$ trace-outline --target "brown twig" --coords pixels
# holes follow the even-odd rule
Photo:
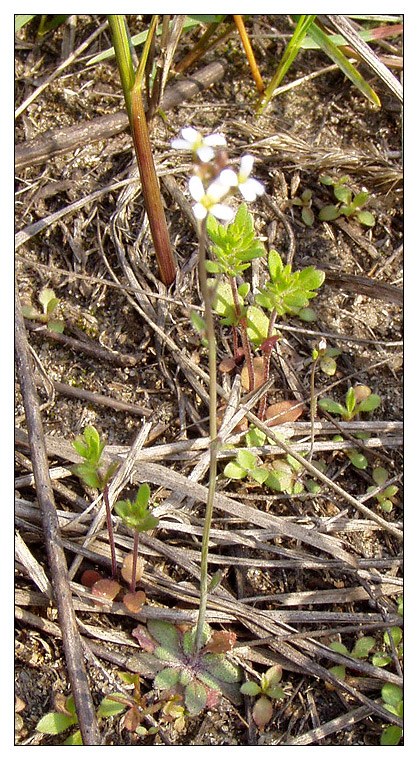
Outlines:
[[[81,733],[85,745],[100,745],[101,741],[94,707],[90,693],[84,661],[81,641],[77,627],[68,580],[68,570],[62,545],[53,492],[48,470],[49,469],[38,399],[32,371],[30,354],[24,324],[18,290],[16,283],[15,288],[15,345],[17,369],[25,410],[36,488],[43,521],[44,533],[54,595],[58,609],[63,638],[64,651]]]

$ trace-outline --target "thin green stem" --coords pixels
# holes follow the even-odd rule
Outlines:
[[[125,21],[123,15],[119,15],[108,14],[108,21],[111,31],[112,39],[118,66],[128,114],[131,120],[131,94],[135,81],[135,74],[132,62],[128,36]]]
[[[205,259],[205,245],[206,223],[201,222],[199,232],[199,276],[205,312],[206,333],[209,355],[209,394],[210,398],[209,417],[210,451],[209,482],[204,527],[202,539],[201,561],[200,600],[194,650],[194,656],[196,657],[201,647],[201,641],[206,612],[208,591],[208,559],[209,539],[216,485],[217,463],[217,399],[216,376],[217,365],[216,358],[216,342],[212,309],[212,301],[208,286]]]
[[[313,362],[311,371],[310,386],[310,440],[311,440],[309,453],[308,456],[308,461],[312,460],[314,445],[314,425],[317,408],[317,400],[315,396],[315,372],[319,357],[317,357]]]

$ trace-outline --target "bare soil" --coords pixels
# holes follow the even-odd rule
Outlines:
[[[190,160],[169,147],[183,126],[192,125],[203,133],[222,132],[227,138],[232,161],[249,152],[256,156],[255,175],[265,186],[267,195],[252,207],[258,234],[287,261],[294,248],[293,269],[313,264],[330,275],[313,303],[318,319],[309,325],[289,316],[280,323],[283,339],[273,360],[274,382],[268,400],[304,398],[304,413],[290,442],[308,441],[309,405],[310,359],[315,342],[325,334],[329,345],[341,349],[334,378],[317,371],[315,390],[341,401],[350,385],[365,384],[382,397],[378,410],[361,418],[388,424],[371,435],[378,440],[367,452],[367,470],[354,469],[346,455],[331,446],[313,458],[323,458],[326,474],[349,495],[361,500],[372,483],[372,468],[383,465],[399,488],[391,513],[383,513],[375,498],[365,505],[388,524],[389,530],[358,512],[342,495],[325,486],[316,496],[276,494],[248,481],[230,482],[223,476],[224,460],[219,463],[218,492],[263,515],[278,516],[321,537],[338,539],[338,545],[357,559],[361,571],[298,539],[216,508],[213,529],[218,530],[210,548],[210,573],[221,567],[225,575],[208,608],[213,627],[236,632],[237,657],[251,679],[276,661],[282,663],[285,700],[274,703],[273,717],[262,732],[253,725],[250,701],[235,707],[226,698],[178,731],[155,715],[162,732],[141,737],[122,729],[120,715],[99,722],[104,745],[246,745],[320,744],[328,746],[378,745],[385,720],[372,706],[379,703],[385,674],[362,667],[346,671],[351,692],[329,687],[314,669],[336,665],[320,647],[338,639],[350,650],[360,634],[376,636],[375,651],[381,651],[383,632],[391,625],[403,625],[396,608],[402,589],[402,542],[392,529],[402,529],[402,432],[389,426],[403,420],[402,277],[403,204],[401,107],[397,100],[369,70],[359,67],[381,97],[382,108],[373,107],[336,68],[279,94],[259,120],[254,117],[257,94],[237,33],[184,73],[188,79],[210,62],[223,61],[224,74],[218,82],[154,119],[149,129],[179,275],[168,290],[159,280],[139,181],[117,186],[136,169],[131,137],[127,130],[16,171],[16,232],[30,231],[16,253],[17,288],[22,302],[39,308],[38,295],[44,286],[54,289],[65,324],[64,336],[84,343],[57,342],[38,322],[26,321],[61,526],[97,497],[67,471],[54,475],[54,468],[72,464],[70,442],[88,425],[95,425],[109,446],[130,447],[143,425],[153,422],[144,449],[152,449],[148,461],[191,479],[205,449],[175,456],[175,442],[199,440],[208,434],[205,375],[208,357],[190,323],[190,311],[201,307],[196,264],[197,245],[187,190]],[[163,477],[150,485],[162,525],[151,536],[159,542],[140,544],[146,564],[146,605],[138,615],[128,614],[120,603],[106,612],[93,606],[80,585],[81,572],[88,567],[108,571],[109,551],[104,528],[90,544],[74,580],[73,601],[85,645],[88,676],[94,704],[120,687],[121,660],[139,651],[131,630],[146,619],[149,608],[176,610],[178,623],[192,620],[197,608],[196,596],[185,602],[179,590],[199,587],[184,565],[187,558],[197,568],[205,502],[182,491],[179,503],[171,502],[175,489]],[[16,565],[16,603],[22,614],[16,620],[16,694],[24,703],[17,724],[17,745],[60,745],[62,737],[47,737],[36,730],[37,721],[54,707],[56,696],[71,692],[54,603],[20,560]],[[48,131],[75,125],[124,109],[119,77],[113,58],[90,68],[88,59],[111,44],[106,29],[79,58],[61,72],[24,111],[15,124],[17,147]],[[105,19],[78,15],[72,36],[68,23],[36,41],[37,20],[18,32],[16,48],[16,107]],[[16,530],[50,579],[28,448],[16,436]],[[367,188],[376,225],[370,230],[350,219],[343,225],[318,222],[317,208],[332,202],[332,195],[318,180],[323,173],[348,177],[347,184],[355,191]],[[263,81],[269,82],[286,43],[290,27],[285,16],[257,16],[247,22]],[[284,82],[290,83],[330,64],[326,57],[312,50],[298,56]],[[92,508],[78,527],[63,529],[68,567],[73,563],[96,511]],[[316,223],[307,228],[291,199],[311,189]],[[232,355],[230,331],[218,324],[218,360]],[[287,643],[310,660],[311,668],[285,657],[281,645],[285,624]],[[132,544],[129,533],[117,524],[118,562]],[[183,35],[175,60],[181,60],[199,34],[195,30]],[[16,384],[16,426],[27,431],[21,392]],[[127,16],[131,35],[147,28],[148,17]],[[159,700],[150,679],[142,678],[142,692],[149,705]],[[249,282],[262,282],[267,270],[265,261],[249,270]],[[65,213],[33,235],[30,226],[61,210]],[[243,606],[271,624],[269,628],[244,617]],[[225,591],[230,601],[224,619],[216,602]],[[331,442],[336,431],[317,433],[315,442]],[[228,395],[233,377],[219,374],[218,380]],[[397,680],[399,660],[385,668]],[[400,50],[400,37],[390,41],[391,52]],[[134,494],[134,475],[122,495]],[[181,209],[172,187],[174,182],[183,197]],[[206,469],[198,482],[207,486]],[[76,210],[66,208],[84,198]]]

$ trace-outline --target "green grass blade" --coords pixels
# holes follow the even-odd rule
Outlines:
[[[317,14],[301,14],[298,21],[295,31],[285,50],[277,70],[266,89],[256,113],[257,117],[264,111],[270,100],[274,91],[278,86],[282,80],[299,52],[302,43]]]
[[[115,50],[113,46],[107,50],[93,57],[87,64],[89,66],[94,65],[105,60],[113,58],[115,55]],[[146,40],[148,36],[148,30],[147,30],[136,35],[132,36],[130,42],[135,47],[142,45]],[[182,29],[185,30],[200,26],[200,22],[188,16]],[[156,31],[157,36],[162,34],[162,25],[159,24]]]
[[[342,71],[362,93],[369,101],[376,105],[380,106],[380,100],[378,96],[372,88],[368,84],[338,47],[331,41],[330,37],[323,32],[316,24],[312,24],[309,33],[311,37],[329,57],[333,62],[337,64]]]
[[[17,14],[15,17],[15,32],[16,32],[32,20],[37,14]]]

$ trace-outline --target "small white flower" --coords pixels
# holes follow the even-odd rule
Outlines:
[[[206,163],[213,159],[215,155],[214,147],[226,145],[226,140],[221,134],[214,134],[204,137],[197,130],[192,127],[188,127],[181,130],[182,138],[174,139],[171,144],[171,148],[190,151],[199,158],[202,162]]]
[[[256,198],[264,193],[264,186],[258,181],[249,177],[251,173],[254,161],[254,157],[250,155],[244,155],[241,160],[239,170],[237,175],[232,169],[226,169],[221,172],[219,179],[227,188],[237,187],[245,199],[250,202],[255,200]]]
[[[193,198],[197,202],[193,207],[193,213],[198,220],[204,220],[209,212],[219,219],[226,221],[230,221],[234,215],[233,210],[227,206],[218,202],[228,193],[228,188],[218,181],[214,181],[205,191],[202,181],[198,176],[193,176],[189,181],[189,191]]]

